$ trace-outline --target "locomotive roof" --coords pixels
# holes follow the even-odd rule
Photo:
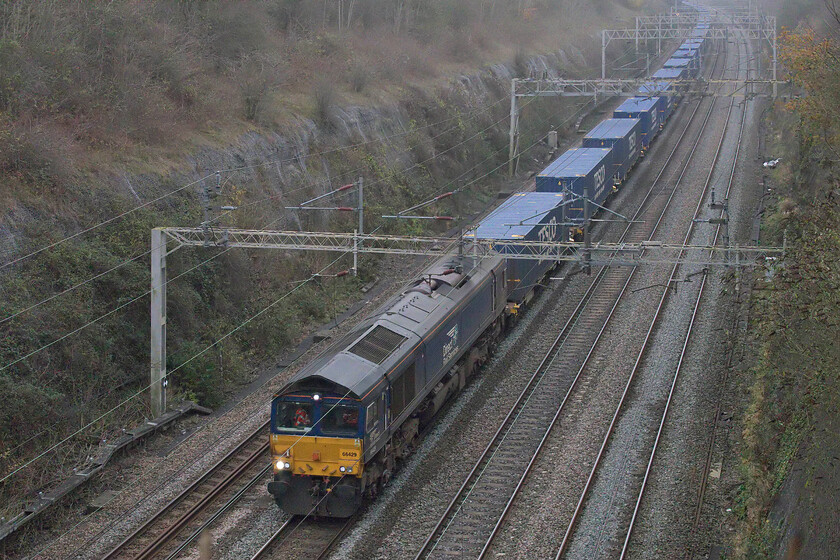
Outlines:
[[[431,266],[408,287],[390,299],[347,334],[335,342],[314,360],[301,369],[278,394],[328,386],[352,398],[366,401],[365,397],[390,371],[396,371],[415,348],[443,319],[460,301],[462,295],[469,293],[473,287],[481,283],[502,259],[497,257],[477,260],[469,256],[447,255]],[[438,287],[434,290],[425,290],[425,280],[435,280]]]
[[[465,234],[465,237],[473,237],[481,239],[519,239],[524,238],[536,228],[541,226],[548,220],[552,210],[561,205],[563,198],[562,193],[546,192],[528,192],[524,193],[516,193],[481,221],[474,233]]]
[[[567,151],[542,171],[538,176],[555,178],[566,177],[578,177],[585,176],[600,166],[610,154],[611,148],[574,148]]]

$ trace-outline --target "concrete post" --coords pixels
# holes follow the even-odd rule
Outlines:
[[[162,228],[154,228],[151,234],[151,335],[150,386],[151,413],[153,418],[161,416],[166,410],[166,277],[166,237]]]
[[[640,27],[639,18],[637,15],[635,19],[636,24],[635,45],[635,53],[638,58],[639,48],[639,31]]]
[[[606,54],[607,38],[607,34],[606,30],[602,30],[602,73],[602,80],[606,80]]]
[[[777,72],[777,36],[776,27],[774,24],[773,29],[773,68],[772,72],[773,86],[773,96],[775,99],[778,95]]]
[[[661,56],[661,39],[662,33],[661,18],[657,18],[657,29],[658,33],[657,42],[657,48],[658,56]]]
[[[517,80],[515,77],[511,83],[511,99],[510,120],[509,143],[509,176],[513,178],[515,169],[516,143],[516,137],[518,134],[518,124],[519,116],[516,92],[516,86]]]
[[[361,245],[361,237],[364,233],[364,207],[363,184],[363,178],[359,177],[357,181],[358,193],[358,207],[357,211],[358,215],[358,229],[356,233],[356,238],[354,242],[354,265],[353,263],[354,276],[358,276],[358,259],[359,249]]]

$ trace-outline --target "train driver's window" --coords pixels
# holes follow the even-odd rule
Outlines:
[[[277,428],[285,431],[304,432],[313,426],[313,405],[310,403],[281,401],[277,405],[276,413],[275,415]]]
[[[355,406],[336,405],[331,407],[328,403],[321,408],[329,407],[322,421],[321,428],[321,432],[326,435],[343,436],[353,436],[357,435],[359,427],[359,408]]]

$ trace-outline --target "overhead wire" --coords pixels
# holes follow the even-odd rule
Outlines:
[[[112,315],[118,311],[147,296],[151,293],[151,289],[143,294],[134,298],[112,310],[100,316],[84,325],[41,347],[1,367],[0,368],[1,372],[28,358],[47,349],[55,344],[67,339],[88,327]],[[69,288],[63,292],[27,308],[15,314],[15,316],[32,309],[70,291],[90,282],[103,275],[132,261],[143,257],[151,252],[151,250],[143,254],[135,257],[93,278],[87,280],[73,287]],[[174,278],[167,280],[166,284],[190,272],[196,268],[210,261],[227,252],[230,249],[226,249],[192,268],[179,275]],[[484,129],[476,134],[479,134],[493,127],[496,123]],[[0,324],[14,317],[10,316],[0,321]],[[459,145],[465,143],[476,135],[457,144]],[[420,163],[420,165],[429,161],[435,157]],[[440,134],[444,134],[449,131],[445,131]],[[194,356],[190,361],[195,358]],[[371,235],[372,233],[367,234]]]
[[[80,433],[98,422],[151,388],[154,383],[150,383],[132,394],[110,409],[64,438],[44,451],[3,476],[0,480],[0,484],[15,474],[48,454]],[[317,275],[312,275],[307,282],[299,284],[241,323],[221,337],[174,368],[168,371],[163,379],[168,379],[171,375],[219,344],[243,328],[252,321],[259,317],[282,301],[296,292],[305,285],[315,279]],[[340,259],[351,252],[347,250],[329,264],[321,269],[317,274],[324,272]],[[178,276],[182,276],[218,256],[218,254],[203,262]]]
[[[317,273],[285,294],[220,338],[166,374],[167,378],[173,373],[199,357],[238,331],[250,322],[263,314],[304,285],[315,278],[319,274],[327,269],[350,251],[347,251]],[[80,433],[101,420],[149,389],[153,384],[149,384],[124,400],[81,428],[77,430],[32,459],[0,478],[0,483],[5,481],[15,474],[51,452]],[[141,299],[150,294],[151,289],[142,295],[127,302],[92,321],[35,351],[28,354],[0,368],[0,372],[56,343],[103,319],[137,300]],[[229,249],[219,253],[186,271],[171,279],[167,280],[167,284],[172,281],[183,276],[224,253]],[[475,179],[466,186],[473,184],[482,178],[488,176],[503,166],[507,163],[506,161],[489,172],[480,177]],[[461,142],[458,145],[462,144],[476,137],[483,132],[501,122],[501,120],[488,127]],[[541,141],[540,139],[521,151],[520,154],[524,153]],[[438,157],[457,146],[457,145],[435,155]],[[532,100],[522,106],[523,108],[533,101]],[[151,201],[145,205],[150,204],[155,201]],[[419,164],[416,164],[408,169],[410,169]],[[79,232],[79,235],[84,232]]]
[[[16,450],[44,434],[50,432],[58,425],[64,423],[64,420],[59,420],[51,425],[43,429],[38,433],[33,435],[9,450],[10,453]],[[111,386],[108,390],[102,392],[88,400],[96,403],[103,398],[108,396],[121,387],[117,386]],[[201,266],[227,252],[229,248],[215,255],[197,266]],[[275,220],[266,226],[266,228],[283,219],[282,217]],[[139,255],[137,258],[141,257],[150,253],[152,251],[148,251],[142,255]]]
[[[176,368],[172,370],[167,373],[167,377],[172,373],[181,367],[182,367],[194,359],[195,359],[213,347],[226,338],[231,335],[237,330],[241,328],[246,324],[255,318],[263,313],[269,309],[265,308],[259,312],[259,313],[252,317],[235,329],[200,352],[185,362],[181,364]],[[286,297],[295,291],[301,286],[315,278],[319,274],[331,266],[340,259],[340,258],[349,254],[349,251],[346,251],[336,259],[317,273],[312,275],[310,278],[283,296],[281,297]],[[118,407],[120,406],[129,400],[134,398],[143,392],[145,392],[152,384],[146,387],[139,392],[133,395],[121,403]],[[436,254],[435,256],[431,256],[424,261],[420,266],[421,268],[426,266],[429,261],[433,258],[439,258]],[[540,142],[539,140],[524,149],[523,149],[521,153],[525,153]],[[487,256],[483,256],[476,259],[476,263],[474,267],[479,265],[477,264]],[[105,416],[100,416],[98,419],[91,423],[83,429],[85,429]],[[14,473],[10,473],[10,474],[0,480],[0,482],[5,480]],[[380,226],[370,233],[372,234],[374,233],[383,226]],[[270,307],[276,304],[280,300],[277,300],[268,307]],[[451,245],[450,243],[450,247],[458,241],[454,239]],[[72,437],[80,432],[80,430],[68,437]],[[50,547],[52,545],[48,545],[44,550]],[[115,499],[116,495],[111,498],[111,499]],[[146,471],[151,473],[151,470]],[[298,360],[296,359],[293,363],[294,363]],[[262,385],[264,386],[268,381]],[[475,167],[481,164],[477,164]],[[498,166],[497,169],[502,166]],[[220,436],[219,440],[220,438],[224,436]],[[36,457],[33,461],[37,459]],[[82,522],[80,520],[79,524]]]
[[[54,242],[43,246],[26,254],[0,265],[0,271],[27,259],[116,221],[135,212],[158,202],[212,177],[219,173],[229,173],[273,165],[305,160],[309,158],[325,155],[342,151],[403,136],[450,121],[463,118],[463,113],[440,121],[387,136],[324,151],[307,154],[303,154],[283,160],[273,160],[249,166],[242,166],[215,171],[146,202]],[[468,115],[489,110],[506,99],[502,98],[492,104],[467,113]]]
[[[38,249],[0,265],[1,270],[48,250],[109,224],[117,220],[180,192],[212,176],[214,174],[209,174],[196,180],[186,184],[176,189],[147,202],[139,205],[110,218],[57,241],[41,247]]]
[[[510,117],[506,116],[496,121],[472,135],[424,160],[415,163],[400,171],[402,173],[407,173],[414,169],[418,168],[467,143],[495,127]],[[289,191],[251,202],[239,207],[238,209],[246,208],[255,205],[286,196],[290,192],[295,191]],[[385,182],[386,178],[381,178],[367,183],[366,188],[381,184]],[[460,124],[433,137],[434,139],[453,130],[460,128]],[[352,174],[365,168],[361,167],[353,171],[342,174],[344,175]],[[223,217],[236,211],[237,210],[231,210],[219,216],[219,218]],[[531,100],[522,105],[525,107],[534,100]],[[506,100],[503,97],[502,101]]]
[[[100,274],[76,284],[56,294],[0,319],[0,324],[8,321],[16,317],[51,301],[65,294],[73,291],[122,267],[151,253],[152,249],[129,259]],[[288,191],[241,205],[234,209],[225,211],[211,219],[208,223],[216,222],[236,211],[263,203],[267,201],[286,196],[293,193],[308,189],[315,186],[315,182]],[[487,111],[507,99],[503,98],[495,103],[466,114],[468,115],[475,114]],[[430,138],[433,140],[460,127],[460,124],[441,132]],[[360,167],[352,171],[343,173],[343,175],[354,174],[365,168]],[[451,118],[437,123],[432,123],[427,126],[433,126],[453,119]],[[222,186],[223,188],[230,180],[232,175],[229,175]],[[377,139],[381,142],[387,141],[388,137]],[[213,174],[206,176],[199,181],[203,180],[213,175]],[[306,157],[311,157],[317,154],[311,154]],[[46,247],[42,249],[45,250],[50,247]],[[179,191],[173,191],[172,194]],[[79,232],[80,235],[85,232]]]
[[[82,544],[76,549],[65,556],[65,558],[74,557],[77,551],[87,548],[99,536],[106,530],[115,524],[111,523],[105,528]],[[206,449],[214,449],[219,441],[232,434],[237,429],[241,427],[237,424],[207,444]],[[137,507],[139,504],[152,496],[154,491],[160,489],[166,481],[158,485],[151,491],[137,501],[132,507]],[[439,258],[438,254],[430,257],[416,267],[418,271],[426,267],[428,262],[432,258]],[[112,495],[111,495],[107,503],[97,508],[97,511],[118,497],[126,488]],[[183,466],[178,472],[182,472],[193,465],[205,455],[201,454],[196,460]],[[286,370],[296,364],[304,356],[300,355],[282,369]],[[190,434],[188,439],[193,437],[208,427],[206,423],[196,431]],[[55,541],[47,545],[34,555],[37,556],[55,545]],[[76,524],[65,532],[65,534],[82,524],[86,520],[81,520]],[[155,471],[153,468],[151,469],[146,469],[142,476],[148,476]],[[263,388],[276,378],[266,380],[259,389]],[[252,373],[265,366],[260,365],[253,369]],[[157,461],[157,465],[161,463],[166,459],[162,457]],[[224,414],[223,417],[234,412],[233,409]],[[349,252],[344,252],[343,256],[349,255]],[[271,400],[270,398],[265,404],[270,404]],[[453,239],[453,244],[457,241]],[[416,275],[418,272],[411,275]]]

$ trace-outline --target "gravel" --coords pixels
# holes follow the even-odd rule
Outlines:
[[[699,335],[691,347],[674,398],[678,405],[671,416],[660,446],[631,548],[631,558],[674,557],[707,558],[713,547],[722,547],[733,520],[731,512],[739,482],[737,444],[738,434],[732,416],[739,398],[730,385],[723,386],[728,357],[743,334],[745,309],[741,303],[749,300],[743,293],[736,298],[732,275],[716,269],[710,277],[710,285],[701,304],[706,311],[700,315],[696,328]],[[757,129],[764,102],[754,101],[747,105],[746,129],[732,195],[730,199],[731,234],[734,242],[747,245],[757,203],[762,194],[759,185],[761,160],[758,156],[758,135],[749,132]],[[695,509],[719,397],[723,400],[711,462],[712,468],[697,530],[693,529]]]
[[[334,558],[402,558],[414,556],[514,401],[590,280],[575,275],[545,291],[501,345],[480,376],[444,411],[416,454],[412,456],[339,546]],[[562,519],[576,503],[581,478],[585,478],[603,432],[603,415],[614,406],[638,349],[640,316],[658,300],[660,290],[644,289],[633,295],[618,313],[601,344],[604,354],[594,359],[590,367],[594,373],[570,402],[570,414],[553,434],[497,545],[511,557],[551,557],[566,527]],[[202,432],[178,445],[176,454],[162,458],[156,454],[173,442],[160,438],[122,465],[112,484],[120,493],[105,511],[91,515],[39,557],[99,557],[267,418],[267,401],[297,368],[289,368],[221,417],[211,419]],[[660,551],[677,551],[686,538],[666,524],[686,519],[686,505],[692,494],[689,488],[705,450],[697,438],[708,426],[709,389],[719,371],[705,365],[713,343],[706,340],[718,331],[716,317],[703,316],[698,326],[705,342],[693,348],[695,358],[686,366],[677,395],[677,403],[658,460],[634,543],[638,557],[670,557]],[[596,501],[599,506],[627,506],[627,494],[616,491],[638,476],[637,461],[627,454],[640,434],[649,436],[651,417],[646,412],[658,402],[654,392],[661,393],[661,374],[669,370],[665,357],[670,356],[680,338],[678,324],[685,321],[684,311],[676,311],[691,299],[692,289],[679,289],[673,310],[669,307],[664,328],[658,330],[649,370],[637,393],[651,396],[623,417],[593,494],[610,498]],[[259,484],[213,530],[216,558],[240,558],[252,555],[284,520],[271,498]],[[646,184],[656,175],[657,167],[682,125],[675,118],[613,204],[630,214]],[[586,557],[598,557],[598,544],[616,541],[604,530],[605,510],[586,510],[577,545]],[[631,287],[635,289],[666,281],[669,267],[657,266],[640,270]],[[697,177],[709,169],[711,139],[704,142],[688,182],[698,187]],[[749,196],[733,200],[733,214],[739,222],[749,213]],[[620,227],[602,223],[602,238],[609,239]],[[696,200],[682,204],[674,216],[692,212]],[[722,285],[716,275],[708,293],[711,300]],[[298,368],[323,347],[319,344],[298,361]],[[406,268],[391,273],[390,286],[406,274]],[[706,507],[704,520],[718,515]],[[351,326],[351,321],[337,329],[336,336]],[[672,232],[670,217],[663,232]],[[673,188],[673,177],[662,183]]]

